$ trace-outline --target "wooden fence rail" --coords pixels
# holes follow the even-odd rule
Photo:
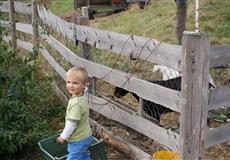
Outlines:
[[[114,85],[119,87],[124,86],[125,89],[131,92],[135,93],[139,96],[151,101],[153,101],[159,104],[161,104],[173,110],[180,112],[182,105],[183,107],[184,101],[180,96],[180,92],[157,85],[135,77],[131,76],[126,73],[110,68],[100,64],[96,63],[90,61],[79,57],[58,41],[51,36],[46,36],[46,41],[55,49],[68,61],[73,65],[85,67],[89,73],[90,77],[97,77],[98,79],[102,79]]]
[[[217,66],[222,66],[230,64],[230,44],[226,44],[228,45],[223,45],[213,46],[211,47],[210,60],[210,68],[219,67]]]
[[[135,56],[153,63],[158,63],[175,69],[176,70],[181,71],[181,46],[176,45],[172,45],[158,42],[157,40],[140,37],[139,36],[122,34],[113,32],[96,29],[89,27],[76,25],[72,23],[67,22],[43,7],[39,7],[38,12],[39,16],[42,20],[56,31],[60,33],[65,37],[72,41],[78,40],[84,42],[93,46],[96,48],[108,50],[118,54],[122,54],[130,56]],[[213,68],[213,67],[225,65],[230,63],[230,45],[220,45],[218,46],[212,46],[211,48],[210,67]],[[15,11],[20,13],[31,14],[31,4],[28,4],[20,2],[15,2]],[[0,7],[0,11],[5,12],[9,12],[9,5],[8,1],[3,1],[3,5]]]
[[[230,129],[230,124],[226,124],[228,125],[224,125],[224,126],[212,129],[207,132],[206,146],[209,147],[214,145],[217,144],[230,140],[230,133],[229,135]]]
[[[74,41],[75,39],[80,41],[91,45],[96,48],[103,49],[108,51],[112,51],[113,53],[122,54],[130,56],[132,55],[151,62],[156,63],[162,64],[168,66],[177,70],[179,70],[180,60],[179,62],[180,56],[180,46],[173,45],[161,43],[155,40],[141,37],[138,36],[122,34],[113,32],[96,29],[90,27],[77,25],[67,22],[62,19],[43,7],[39,7],[38,12],[41,19],[53,29],[58,32],[63,34],[63,36],[68,38],[69,40]],[[75,32],[76,29],[76,34]]]
[[[38,15],[41,20],[46,24],[50,26],[54,31],[61,33],[64,37],[73,42],[75,41],[75,31],[74,24],[72,23],[70,23],[53,14],[53,13],[48,10],[47,10],[43,7],[38,7]]]
[[[124,88],[129,91],[135,93],[141,97],[165,106],[175,111],[180,112],[182,105],[183,107],[184,101],[181,97],[180,92],[157,85],[138,78],[132,76],[120,71],[95,63],[79,57],[66,47],[50,35],[48,36],[42,35],[46,40],[46,42],[59,52],[64,58],[72,64],[84,67],[86,67],[91,77],[96,77],[100,79],[102,79],[116,86],[120,87],[127,81]],[[28,24],[20,23],[16,23],[16,29],[19,31],[24,32],[28,34],[32,34],[32,26]],[[7,24],[5,20],[4,24]],[[157,90],[159,92],[154,92]]]
[[[14,7],[16,12],[30,15],[32,14],[31,9],[31,3],[26,3],[14,1]],[[0,11],[3,12],[9,12],[10,8],[9,1],[1,1],[2,5],[0,5]]]
[[[209,110],[216,109],[223,107],[227,107],[230,106],[230,88],[229,86],[227,87],[220,88],[216,88],[212,90],[211,91],[209,97]]]

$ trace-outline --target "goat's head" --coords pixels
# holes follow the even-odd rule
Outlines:
[[[115,97],[120,98],[124,96],[128,93],[128,91],[122,88],[118,87],[116,87],[114,91],[114,95]]]
[[[130,92],[122,88],[118,87],[116,87],[114,92],[114,96],[117,98],[122,98],[123,97],[128,93]],[[132,93],[132,94],[137,101],[139,101],[139,96],[134,93]]]

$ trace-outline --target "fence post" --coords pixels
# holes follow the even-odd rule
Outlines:
[[[137,111],[137,112],[139,116],[143,117],[143,110],[144,112],[143,107],[143,98],[139,97],[139,107]],[[140,75],[139,79],[140,78],[143,79],[143,75],[144,74]]]
[[[11,45],[14,51],[15,51],[17,47],[16,32],[15,17],[14,1],[15,0],[9,0],[9,6],[10,10],[9,14],[9,18],[11,26],[11,39],[12,37],[11,43],[12,43]]]
[[[91,54],[90,47],[86,42],[87,42],[87,39],[85,39],[85,42],[80,42],[80,41],[78,42],[80,50],[80,56],[88,60],[92,59],[91,58]],[[84,25],[89,26],[89,20],[88,11],[88,7],[82,7],[82,15],[84,16],[77,17],[77,24],[80,25]],[[97,93],[96,92],[96,79],[97,78],[93,77],[89,79],[90,84],[89,87],[89,91],[93,94]]]
[[[38,24],[38,15],[37,4],[37,0],[32,0],[32,22],[33,34],[33,38],[32,40],[34,49],[36,50],[34,51],[38,51],[39,47],[38,49],[39,45],[39,42],[38,37],[39,39]]]
[[[181,137],[180,141],[181,149],[181,159],[191,160],[204,158],[205,148],[205,143],[207,127],[208,101],[209,72],[210,55],[210,47],[209,36],[201,33],[189,32],[184,32],[183,36],[182,45],[182,87],[181,89],[182,95],[186,100],[186,105],[182,108],[181,117],[181,126],[180,133]]]

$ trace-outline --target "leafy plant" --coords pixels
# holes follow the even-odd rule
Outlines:
[[[18,58],[15,51],[14,53],[0,37],[0,119],[1,119],[0,124],[0,154],[13,154],[21,150],[26,147],[34,146],[43,137],[47,136],[54,131],[49,125],[50,119],[57,117],[63,117],[64,109],[60,104],[61,104],[52,94],[50,85],[50,81],[46,78],[37,78],[36,73],[38,67],[37,60],[37,56],[36,52],[31,53],[30,55],[23,59]],[[3,30],[4,29],[0,28],[0,36],[2,38]]]

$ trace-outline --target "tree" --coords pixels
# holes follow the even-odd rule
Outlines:
[[[183,33],[186,29],[186,25],[187,13],[187,0],[175,0],[177,8],[176,17],[176,33],[179,45],[180,43],[181,45]]]

